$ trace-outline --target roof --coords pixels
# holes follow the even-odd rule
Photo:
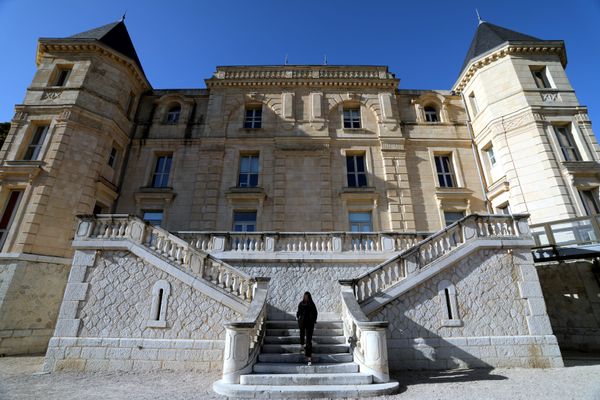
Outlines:
[[[535,37],[504,28],[485,21],[481,21],[477,29],[460,71],[461,72],[467,67],[470,61],[507,42],[522,42],[543,41],[543,40]]]
[[[134,47],[133,43],[123,20],[122,20],[105,25],[86,31],[68,37],[65,39],[88,40],[96,40],[127,57],[133,60],[143,73],[143,69]]]

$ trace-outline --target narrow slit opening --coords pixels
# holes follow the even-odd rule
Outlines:
[[[444,290],[447,309],[448,319],[453,319],[451,305],[450,300],[450,296],[448,288],[445,288]]]
[[[157,310],[155,318],[156,321],[159,321],[160,319],[162,303],[163,293],[163,289],[160,289],[158,293],[158,297],[157,300],[158,302],[156,310],[157,308]]]

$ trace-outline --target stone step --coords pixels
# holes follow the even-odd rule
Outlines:
[[[294,320],[267,320],[267,329],[298,329],[298,322]],[[344,324],[340,321],[317,321],[314,329],[342,329]]]
[[[254,398],[344,398],[372,397],[396,393],[399,387],[398,382],[393,382],[363,385],[315,385],[297,386],[277,385],[273,386],[267,385],[252,385],[230,384],[224,383],[219,380],[213,384],[213,390],[219,394],[229,397]]]
[[[256,374],[242,375],[240,378],[240,385],[304,385],[367,385],[372,383],[373,379],[372,374],[362,373],[326,373],[318,374],[310,373],[308,374]]]
[[[300,344],[264,344],[262,347],[262,353],[299,353],[303,350]],[[317,344],[313,345],[312,349],[314,353],[322,353],[326,354],[337,353],[349,353],[350,349],[349,344]]]
[[[324,364],[313,363],[313,365],[309,366],[305,363],[270,363],[258,362],[253,367],[253,372],[265,374],[286,374],[301,373],[305,374],[310,373],[352,373],[359,372],[359,365],[353,362],[339,363],[322,363]]]
[[[297,326],[293,329],[275,329],[267,328],[265,335],[268,336],[295,336],[299,337],[300,331]],[[313,336],[344,336],[343,329],[339,328],[340,329],[315,329],[313,332]]]
[[[303,354],[297,353],[261,353],[258,357],[259,362],[272,363],[306,363],[306,359]],[[313,365],[320,363],[345,363],[353,361],[353,355],[349,353],[333,354],[323,354],[313,353],[312,360]]]
[[[265,336],[264,341],[265,344],[300,344],[300,336]],[[345,336],[312,336],[313,344],[346,344],[347,340]]]

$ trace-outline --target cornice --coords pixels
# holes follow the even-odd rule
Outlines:
[[[492,50],[476,59],[471,61],[468,67],[464,69],[453,87],[453,91],[459,94],[478,70],[508,55],[533,54],[547,53],[548,54],[558,54],[563,65],[566,66],[567,60],[564,42],[560,41],[548,41],[544,42],[534,42],[523,44],[507,43],[498,48]]]

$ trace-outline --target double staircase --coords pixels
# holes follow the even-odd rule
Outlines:
[[[372,374],[359,372],[359,365],[353,361],[353,354],[344,334],[342,321],[317,321],[313,337],[313,350],[312,365],[308,366],[301,346],[298,326],[296,321],[287,321],[267,320],[264,340],[258,358],[258,362],[254,365],[251,373],[241,375],[239,384],[216,383],[214,388],[218,393],[231,397],[281,398],[356,397],[377,396],[394,392],[398,386],[398,382],[374,383]]]

